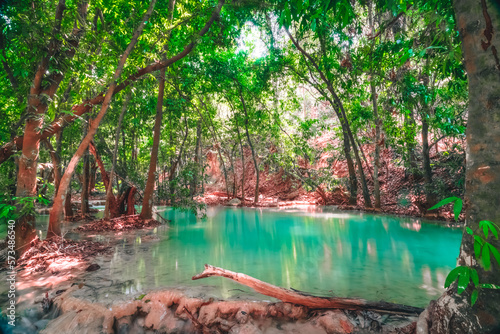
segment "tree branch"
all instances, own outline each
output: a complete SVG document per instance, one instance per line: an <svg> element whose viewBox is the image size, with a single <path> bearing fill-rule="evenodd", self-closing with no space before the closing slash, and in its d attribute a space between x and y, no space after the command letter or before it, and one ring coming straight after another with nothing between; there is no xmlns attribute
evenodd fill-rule
<svg viewBox="0 0 500 334"><path fill-rule="evenodd" d="M314 309L336 309L359 310L370 310L382 313L412 315L420 314L424 309L409 306L384 302L371 302L361 299L342 298L334 297L320 297L307 294L294 290L285 289L262 281L242 273L238 273L206 264L203 272L192 277L192 280L196 280L209 277L216 276L228 278L251 288L261 294L282 300L284 302L301 305Z"/></svg>
<svg viewBox="0 0 500 334"><path fill-rule="evenodd" d="M214 10L211 16L202 29L198 32L196 40L187 45L182 52L168 59L151 64L141 69L135 74L130 76L115 88L113 94L120 92L133 82L145 75L169 66L188 55L193 49L198 42L196 41L207 33L210 27L219 15L225 0L219 0L218 6ZM73 115L65 115L58 119L53 121L41 135L42 140L50 137L61 130L63 126L75 120L75 119L92 110L92 106L101 104L104 100L104 91L91 99L89 99L80 104L72 106ZM23 136L16 138L12 141L3 145L0 149L0 164L7 160L17 150L21 150L23 143Z"/></svg>

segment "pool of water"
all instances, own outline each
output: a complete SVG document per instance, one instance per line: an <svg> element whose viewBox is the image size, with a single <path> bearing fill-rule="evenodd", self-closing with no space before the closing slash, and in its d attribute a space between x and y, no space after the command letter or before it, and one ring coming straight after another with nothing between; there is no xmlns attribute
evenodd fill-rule
<svg viewBox="0 0 500 334"><path fill-rule="evenodd" d="M233 294L227 291L240 287L220 277L204 279L204 282L189 280L193 275L202 271L205 263L244 273L278 286L296 289L320 295L332 295L346 297L359 297L370 300L384 300L418 306L426 306L430 300L436 298L442 293L446 275L455 265L461 238L461 231L414 219L366 214L339 212L329 208L291 209L285 210L271 209L225 208L209 208L205 220L198 219L191 213L181 212L167 208L161 214L171 221L170 228L158 230L159 241L146 247L136 240L133 253L124 263L117 258L116 264L111 264L111 276L128 277L137 290L149 287L208 284L220 290L224 298Z"/></svg>
<svg viewBox="0 0 500 334"><path fill-rule="evenodd" d="M84 274L84 280L96 289L96 301L121 299L125 300L155 288L180 287L210 296L226 298L239 298L270 299L225 278L214 277L192 282L191 277L202 271L205 263L244 273L278 286L300 290L318 295L362 298L370 300L381 300L423 307L442 293L446 275L456 264L462 231L416 219L338 211L328 207L314 207L291 209L265 209L213 207L207 209L207 219L200 220L191 213L165 208L157 208L161 215L171 221L169 227L161 226L153 230L118 234L107 234L93 237L113 245L113 255L96 259L102 269ZM34 277L34 282L23 282L19 295L40 294L44 291L57 289L55 284L45 286L40 279ZM39 223L42 229L45 224L42 216Z"/></svg>

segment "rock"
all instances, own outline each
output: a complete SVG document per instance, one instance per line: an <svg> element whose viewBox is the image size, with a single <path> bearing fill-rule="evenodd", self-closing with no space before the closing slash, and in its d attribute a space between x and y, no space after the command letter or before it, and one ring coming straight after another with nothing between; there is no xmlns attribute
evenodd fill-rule
<svg viewBox="0 0 500 334"><path fill-rule="evenodd" d="M263 332L256 326L253 323L249 322L244 324L240 325L233 326L229 332L229 334L259 334Z"/></svg>
<svg viewBox="0 0 500 334"><path fill-rule="evenodd" d="M343 312L339 311L327 311L318 318L318 323L323 327L328 334L332 334L351 333L354 331L354 327L351 323L348 318Z"/></svg>
<svg viewBox="0 0 500 334"><path fill-rule="evenodd" d="M89 272L95 271L101 268L98 264L92 264L88 267L87 267L86 271Z"/></svg>
<svg viewBox="0 0 500 334"><path fill-rule="evenodd" d="M241 205L241 200L238 199L238 198L234 198L227 202L227 205L232 206L237 206Z"/></svg>

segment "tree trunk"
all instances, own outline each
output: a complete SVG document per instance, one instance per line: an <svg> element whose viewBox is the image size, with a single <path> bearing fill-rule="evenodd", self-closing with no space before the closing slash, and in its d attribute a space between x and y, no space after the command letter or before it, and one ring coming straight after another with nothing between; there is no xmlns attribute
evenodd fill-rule
<svg viewBox="0 0 500 334"><path fill-rule="evenodd" d="M152 219L153 197L154 193L155 173L157 164L160 136L162 117L163 102L165 86L165 71L164 69L160 71L159 84L159 89L157 102L156 113L154 128L153 147L152 145L151 156L149 167L148 177L144 193L142 208L140 215L142 219Z"/></svg>
<svg viewBox="0 0 500 334"><path fill-rule="evenodd" d="M373 177L374 185L374 196L375 202L374 207L379 209L381 205L380 192L379 178L380 160L380 142L381 122L379 118L378 111L377 95L376 90L374 79L373 64L373 51L375 40L374 38L371 43L370 58L371 70L370 77L371 75L370 85L372 101L374 117L375 121L375 132L374 155ZM369 5L369 23L372 35L374 34L374 27L372 7L372 3L370 1Z"/></svg>
<svg viewBox="0 0 500 334"><path fill-rule="evenodd" d="M349 122L342 103L339 97L336 93L331 81L327 78L314 59L304 50L286 28L285 30L292 42L296 47L309 61L314 67L320 76L322 81L326 84L327 88L331 95L331 97L322 89L317 86L313 85L330 103L335 111L339 120L341 123L344 135L347 135L352 147L358 167L358 170L362 187L363 195L365 202L365 206L370 207L372 206L361 161L354 137L350 128Z"/></svg>
<svg viewBox="0 0 500 334"><path fill-rule="evenodd" d="M497 47L500 48L500 8L494 0L454 0L454 6L458 28L462 42L462 46L469 87L469 114L467 128L467 153L465 202L467 206L466 217L466 226L478 234L482 234L479 224L483 219L498 223L500 219L500 198L497 194L500 190L500 165L497 160L500 153L500 106L497 102L500 89L500 66L497 54ZM488 289L481 289L477 303L471 308L470 303L470 288L460 295L456 294L456 284L452 284L448 290L422 314L417 325L417 333L500 333L500 290ZM468 234L464 232L458 265L471 265L479 272L479 282L500 285L500 264L492 258L492 269L486 272L476 261L471 261L474 257L474 239ZM487 241L500 250L500 241L490 235Z"/></svg>
<svg viewBox="0 0 500 334"><path fill-rule="evenodd" d="M49 140L44 141L49 151L51 158L53 166L54 176L54 182L55 192L57 192L61 176L60 171L61 171L60 166L60 158L56 151L54 149Z"/></svg>
<svg viewBox="0 0 500 334"><path fill-rule="evenodd" d="M211 15L203 27L199 32L194 34L190 40L192 40L181 52L170 58L165 60L155 62L140 69L116 86L114 94L118 93L145 75L159 70L168 67L187 56L201 39L209 30L214 21L218 18L221 10L226 0L219 0ZM50 137L60 131L65 124L70 123L80 116L91 111L93 106L105 102L105 90L93 98L85 101L79 105L75 105L71 108L72 114L65 115L60 118L55 120L45 129L41 135L41 139L45 139ZM0 147L0 164L7 160L11 156L15 153L16 149L19 151L23 148L23 136L20 136Z"/></svg>
<svg viewBox="0 0 500 334"><path fill-rule="evenodd" d="M104 214L104 218L108 219L110 216L109 211L110 199L113 194L113 190L112 184L113 184L117 158L119 138L124 115L128 107L128 104L131 98L132 94L132 90L130 90L127 95L123 103L116 130L115 135L115 142L113 154L112 159L112 165L110 175L110 180L109 182L110 186L106 190L106 200Z"/></svg>
<svg viewBox="0 0 500 334"><path fill-rule="evenodd" d="M422 151L423 165L425 186L424 186L426 197L426 207L430 207L436 204L437 200L436 196L434 192L432 181L432 172L430 160L430 153L428 135L429 126L427 118L426 119L427 113L422 116Z"/></svg>
<svg viewBox="0 0 500 334"><path fill-rule="evenodd" d="M82 216L89 212L89 203L88 205L89 197L89 190L90 172L90 168L89 153L88 148L84 151L83 162L83 171L81 197L81 212ZM85 138L87 132L87 128L88 124L84 123L84 133L83 137ZM86 119L88 122L89 118L87 114Z"/></svg>
<svg viewBox="0 0 500 334"><path fill-rule="evenodd" d="M342 126L343 136L343 142L342 140L343 146L344 156L345 156L349 174L349 205L356 205L357 201L357 190L358 186L356 174L353 161L351 155L351 149L348 137L346 132Z"/></svg>
<svg viewBox="0 0 500 334"><path fill-rule="evenodd" d="M128 57L135 45L138 39L141 34L145 24L151 15L156 2L156 0L152 0L147 11L133 35L131 41L120 58L117 68L114 74L113 80L106 94L100 111L91 124L87 135L78 148L70 162L61 180L61 184L56 196L50 215L47 236L48 238L61 235L60 224L65 197L70 181L71 177L78 162L86 149L93 138L102 119L106 113L110 103L119 78Z"/></svg>
<svg viewBox="0 0 500 334"><path fill-rule="evenodd" d="M208 277L216 276L228 278L251 288L257 292L280 300L287 303L302 305L314 309L335 309L358 310L370 310L381 313L407 315L415 315L420 313L422 309L414 307L403 305L381 302L370 302L362 299L358 299L331 297L319 297L311 295L295 290L288 290L259 280L253 277L240 273L233 272L225 269L205 264L205 268L203 272L192 277L192 281Z"/></svg>
<svg viewBox="0 0 500 334"><path fill-rule="evenodd" d="M244 204L245 200L245 195L244 191L245 187L245 166L244 153L239 126L236 119L236 126L239 144L240 145L241 157L242 167L241 186L241 195L242 201Z"/></svg>
<svg viewBox="0 0 500 334"><path fill-rule="evenodd" d="M202 125L202 121L203 120L199 119L197 125L196 143L194 160L197 165L201 167L201 147ZM191 196L194 197L198 192L198 169L194 174L191 186Z"/></svg>
<svg viewBox="0 0 500 334"><path fill-rule="evenodd" d="M62 168L60 159L62 150L62 141L64 130L63 128L56 136L56 141L55 154L58 158L59 159L58 164L58 174L57 178L55 177L54 185L55 189L54 192L54 196L55 196L59 187L60 182L62 174Z"/></svg>
<svg viewBox="0 0 500 334"><path fill-rule="evenodd" d="M90 173L89 190L89 194L95 191L96 177L97 167L98 169L96 162L94 161L92 161L90 169Z"/></svg>
<svg viewBox="0 0 500 334"><path fill-rule="evenodd" d="M74 214L72 209L71 196L71 187L69 187L68 191L66 194L65 198L64 214L66 219L69 218L73 217Z"/></svg>
<svg viewBox="0 0 500 334"><path fill-rule="evenodd" d="M237 84L239 91L239 95L245 115L244 123L247 140L251 150L256 176L256 183L254 197L254 203L258 203L259 195L259 178L260 174L257 161L256 158L254 148L252 142L250 138L248 127L249 119L247 111L246 105L242 92L241 85L238 81Z"/></svg>

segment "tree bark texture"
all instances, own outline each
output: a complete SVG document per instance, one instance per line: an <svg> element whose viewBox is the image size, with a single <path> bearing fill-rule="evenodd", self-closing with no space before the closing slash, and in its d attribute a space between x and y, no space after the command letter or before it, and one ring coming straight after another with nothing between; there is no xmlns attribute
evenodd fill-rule
<svg viewBox="0 0 500 334"><path fill-rule="evenodd" d="M104 99L100 112L92 122L89 128L88 133L79 146L65 171L52 208L49 219L49 223L47 237L60 236L61 233L60 226L65 197L70 181L71 177L78 162L92 140L102 119L108 110L113 94L122 71L126 61L141 34L145 24L149 19L152 13L157 0L152 0L148 9L137 29L136 29L130 42L120 59L116 70L113 77L113 80Z"/></svg>
<svg viewBox="0 0 500 334"><path fill-rule="evenodd" d="M130 90L127 95L123 103L116 130L115 135L115 142L112 160L112 165L110 175L110 186L106 190L106 200L104 214L104 218L110 218L109 211L110 199L113 194L113 189L112 185L114 180L118 150L118 146L121 128L122 122L129 103L132 96L132 90Z"/></svg>
<svg viewBox="0 0 500 334"><path fill-rule="evenodd" d="M305 306L314 309L336 309L359 310L370 310L382 313L409 315L418 315L423 309L409 306L382 302L371 302L361 299L319 297L299 292L300 291L284 289L259 280L246 274L233 272L225 269L205 264L205 268L203 272L192 277L192 281L213 276L218 276L231 279L241 284L249 287L261 294L282 300L284 302Z"/></svg>
<svg viewBox="0 0 500 334"><path fill-rule="evenodd" d="M160 71L158 98L157 101L155 122L154 127L153 145L152 148L147 181L144 193L142 208L140 215L142 219L151 219L152 215L154 191L155 173L157 164L160 136L162 117L163 102L165 86L165 68Z"/></svg>
<svg viewBox="0 0 500 334"><path fill-rule="evenodd" d="M477 234L482 234L478 224L482 219L500 223L500 198L498 194L500 190L500 107L498 95L500 91L500 63L497 49L500 48L500 7L497 1L489 0L454 0L454 6L458 28L462 42L462 47L469 86L469 115L466 133L467 137L466 162L466 188L465 192L466 214L466 226L470 228ZM481 289L477 303L471 307L470 302L470 288L460 295L456 294L456 283L452 285L436 302L431 303L426 311L427 315L419 321L418 333L500 333L500 290ZM500 265L492 258L492 269L486 272L474 259L473 238L464 232L458 265L471 265L479 272L479 283L490 283L500 285ZM492 237L491 232L487 241L500 250L500 241Z"/></svg>

